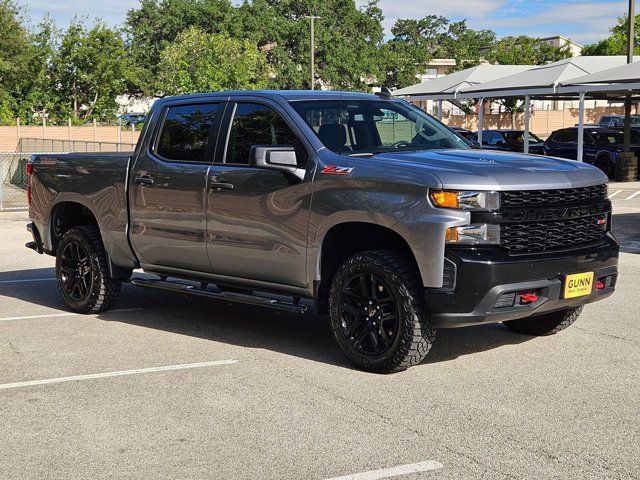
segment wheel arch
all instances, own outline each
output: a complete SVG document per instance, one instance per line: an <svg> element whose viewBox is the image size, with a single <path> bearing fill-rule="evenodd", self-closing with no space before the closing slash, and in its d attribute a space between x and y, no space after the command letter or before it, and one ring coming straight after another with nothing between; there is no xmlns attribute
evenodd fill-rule
<svg viewBox="0 0 640 480"><path fill-rule="evenodd" d="M314 295L318 312L327 313L329 288L334 274L342 263L354 254L364 251L373 250L388 250L400 253L414 270L416 275L420 275L420 269L412 249L407 239L391 226L363 221L345 221L334 225L327 229L319 243L319 247L316 266L319 279L314 282Z"/></svg>
<svg viewBox="0 0 640 480"><path fill-rule="evenodd" d="M80 199L72 198L68 198L55 203L52 207L49 216L48 229L48 237L49 249L52 255L56 255L57 248L62 237L69 229L80 226L92 226L96 228L100 241L104 244L101 228L96 215L90 205ZM131 269L123 268L113 263L107 248L104 249L107 256L107 263L111 277L115 279L125 280L130 278L132 271Z"/></svg>

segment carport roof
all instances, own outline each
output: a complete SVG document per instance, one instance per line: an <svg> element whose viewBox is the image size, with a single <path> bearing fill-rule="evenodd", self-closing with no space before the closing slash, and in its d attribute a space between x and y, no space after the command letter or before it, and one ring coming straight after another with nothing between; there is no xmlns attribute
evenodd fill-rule
<svg viewBox="0 0 640 480"><path fill-rule="evenodd" d="M527 65L495 65L483 64L426 81L391 92L395 96L406 96L415 99L445 98L448 95L452 96L459 90L515 74L533 68L533 66Z"/></svg>
<svg viewBox="0 0 640 480"><path fill-rule="evenodd" d="M555 93L558 85L567 83L581 77L626 64L626 56L579 56L565 59L545 65L536 66L525 71L480 84L468 87L461 91L458 96L459 98L482 97L489 97L494 96L498 97L532 95L551 95Z"/></svg>

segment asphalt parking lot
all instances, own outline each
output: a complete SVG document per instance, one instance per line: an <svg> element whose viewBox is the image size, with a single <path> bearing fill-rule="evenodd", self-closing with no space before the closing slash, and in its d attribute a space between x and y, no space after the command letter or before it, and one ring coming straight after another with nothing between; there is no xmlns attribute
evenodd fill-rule
<svg viewBox="0 0 640 480"><path fill-rule="evenodd" d="M245 479L327 479L390 468L382 473L345 477L367 479L406 472L405 478L461 479L472 478L640 478L640 321L637 286L640 282L640 204L616 194L614 224L623 245L617 293L608 299L588 307L575 325L554 337L534 338L512 333L499 325L440 331L431 354L423 364L395 376L374 375L352 369L334 345L327 320L312 313L299 316L125 287L115 310L90 317L68 313L56 291L52 257L38 255L22 247L27 240L26 213L0 213L0 477L10 479L184 478Z"/></svg>

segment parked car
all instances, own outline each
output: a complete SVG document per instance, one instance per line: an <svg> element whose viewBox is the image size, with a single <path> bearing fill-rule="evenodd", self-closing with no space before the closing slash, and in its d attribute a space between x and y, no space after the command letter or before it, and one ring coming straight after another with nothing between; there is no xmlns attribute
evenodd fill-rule
<svg viewBox="0 0 640 480"><path fill-rule="evenodd" d="M454 127L450 127L454 132L463 138L471 143L475 148L480 148L480 145L477 140L477 134L475 134L471 131L467 129L460 127L452 126Z"/></svg>
<svg viewBox="0 0 640 480"><path fill-rule="evenodd" d="M599 168L610 178L614 178L616 170L616 164L623 149L624 134L621 130L593 127L584 130L583 161ZM544 151L546 155L577 160L578 128L572 127L554 131L544 143ZM631 135L631 149L636 155L640 154L640 132L632 130Z"/></svg>
<svg viewBox="0 0 640 480"><path fill-rule="evenodd" d="M118 116L123 125L136 125L144 122L146 118L146 114L142 113L128 113Z"/></svg>
<svg viewBox="0 0 640 480"><path fill-rule="evenodd" d="M309 306L300 297L313 299L317 313L327 313L336 342L357 367L376 372L396 372L417 364L428 354L438 327L459 327L499 321L514 332L543 336L561 331L576 320L585 304L603 299L614 293L619 245L611 233L611 208L604 174L592 166L558 159L475 149L425 112L403 101L386 96L326 91L249 91L166 97L154 103L134 154L104 153L35 154L27 166L32 241L27 247L56 257L57 286L66 305L73 311L87 314L105 311L115 303L123 281L141 287L301 313ZM141 269L157 277L132 276L133 269ZM396 122L382 123L393 114Z"/></svg>
<svg viewBox="0 0 640 480"><path fill-rule="evenodd" d="M503 129L497 129L495 130L483 130L482 148L485 149L509 151L520 152L524 152L524 136L525 132L523 130ZM530 131L529 136L529 153L534 154L543 154L543 141Z"/></svg>
<svg viewBox="0 0 640 480"><path fill-rule="evenodd" d="M599 127L610 128L624 128L624 115L605 115L600 118L598 125ZM635 129L640 129L640 115L631 115L630 119L631 121L631 127Z"/></svg>

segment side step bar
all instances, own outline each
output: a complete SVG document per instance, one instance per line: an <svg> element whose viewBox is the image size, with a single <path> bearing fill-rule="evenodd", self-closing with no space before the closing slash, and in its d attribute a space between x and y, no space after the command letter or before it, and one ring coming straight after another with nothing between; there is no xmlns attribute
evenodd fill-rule
<svg viewBox="0 0 640 480"><path fill-rule="evenodd" d="M138 287L158 289L184 294L251 305L265 307L277 310L300 314L304 313L307 307L296 302L290 303L283 302L276 299L262 297L232 292L213 292L187 283L157 279L152 279L132 278L131 284Z"/></svg>

